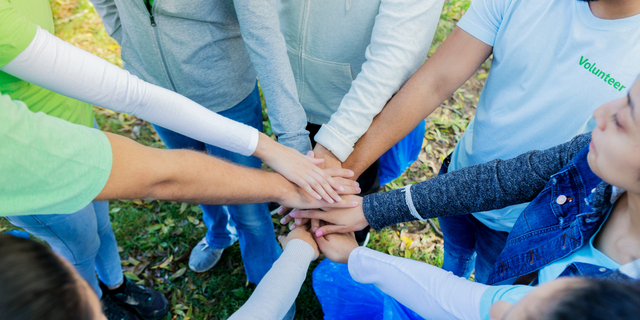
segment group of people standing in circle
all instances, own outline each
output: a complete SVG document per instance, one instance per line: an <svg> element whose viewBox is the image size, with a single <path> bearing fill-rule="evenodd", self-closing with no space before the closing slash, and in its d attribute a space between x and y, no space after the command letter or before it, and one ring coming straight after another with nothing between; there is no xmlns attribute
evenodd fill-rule
<svg viewBox="0 0 640 320"><path fill-rule="evenodd" d="M439 20L444 0L276 0L204 0L200 1L158 0L91 0L109 34L121 45L124 70L52 36L53 20L48 0L0 0L0 139L0 215L48 243L53 251L29 240L0 235L1 312L9 319L160 319L170 311L166 298L155 289L136 285L123 275L106 199L167 199L201 204L207 232L191 253L188 266L196 273L214 268L224 249L239 241L248 281L259 285L249 300L230 319L294 319L296 298L310 262L322 251L330 260L348 264L351 276L358 282L371 283L426 319L503 319L634 318L640 310L640 145L640 0L475 0L448 37L424 63ZM473 74L491 56L491 68L477 105L476 115L434 179L380 194L377 159L418 125ZM357 245L365 240L369 229L437 217L444 234L444 268L388 255ZM151 122L169 151L144 147L124 137L98 131L91 104L134 115ZM276 241L268 202L282 204L283 224L295 219L291 234ZM585 57L607 71L614 85L583 73ZM257 78L263 93L276 142L262 132L262 112ZM263 162L276 173L259 170ZM475 269L475 283L466 280Z"/></svg>

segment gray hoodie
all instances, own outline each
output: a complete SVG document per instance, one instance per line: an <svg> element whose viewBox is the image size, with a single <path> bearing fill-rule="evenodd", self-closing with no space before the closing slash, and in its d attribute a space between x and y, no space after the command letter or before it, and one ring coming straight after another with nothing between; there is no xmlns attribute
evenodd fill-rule
<svg viewBox="0 0 640 320"><path fill-rule="evenodd" d="M155 0L149 11L144 0L91 0L102 19L107 31L122 47L122 57L126 70L146 81L177 92L216 112L224 111L236 105L249 95L255 86L256 75L260 78L273 130L281 143L305 153L310 149L305 113L298 100L294 79L288 59L284 39L280 32L275 2L268 0Z"/></svg>

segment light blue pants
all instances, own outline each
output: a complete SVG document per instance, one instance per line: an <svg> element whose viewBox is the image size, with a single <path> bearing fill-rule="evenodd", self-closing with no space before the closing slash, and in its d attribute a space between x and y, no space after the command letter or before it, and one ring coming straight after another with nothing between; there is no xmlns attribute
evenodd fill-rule
<svg viewBox="0 0 640 320"><path fill-rule="evenodd" d="M76 213L70 214L61 214L14 216L5 217L14 225L23 228L28 232L46 241L51 247L54 252L63 257L73 265L81 276L89 283L99 297L103 296L96 277L96 271L100 280L108 286L117 286L124 280L116 240L110 222L108 210L108 201L101 201L91 203Z"/></svg>

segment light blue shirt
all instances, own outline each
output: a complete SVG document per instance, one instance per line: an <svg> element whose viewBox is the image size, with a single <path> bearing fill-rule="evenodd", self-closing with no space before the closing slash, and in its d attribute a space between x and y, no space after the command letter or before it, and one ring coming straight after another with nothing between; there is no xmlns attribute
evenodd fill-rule
<svg viewBox="0 0 640 320"><path fill-rule="evenodd" d="M480 301L480 314L482 320L490 320L490 309L493 304L499 301L505 301L515 305L521 299L536 288L534 287L523 285L505 285L501 286L490 286L483 294Z"/></svg>
<svg viewBox="0 0 640 320"><path fill-rule="evenodd" d="M476 114L453 152L450 170L496 159L509 159L532 149L545 149L567 141L575 135L593 130L595 123L592 118L593 111L604 103L624 96L640 72L640 15L618 20L605 20L593 16L588 3L575 0L475 0L457 26L493 48L493 59L490 72L478 102ZM526 204L496 211L475 213L476 217L490 228L509 232Z"/></svg>

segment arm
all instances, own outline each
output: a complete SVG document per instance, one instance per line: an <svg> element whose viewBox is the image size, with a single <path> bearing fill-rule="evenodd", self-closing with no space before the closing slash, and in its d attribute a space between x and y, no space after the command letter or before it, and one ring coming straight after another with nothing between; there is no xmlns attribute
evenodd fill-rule
<svg viewBox="0 0 640 320"><path fill-rule="evenodd" d="M225 204L279 202L286 206L311 208L326 205L326 202L313 198L278 174L236 165L199 152L187 150L167 150L148 147L139 144L130 139L106 132L112 151L112 165L108 180L95 200L120 199L162 199L204 204ZM356 193L355 186L352 181L340 178L344 184L345 192ZM330 204L336 206L353 204L346 201Z"/></svg>
<svg viewBox="0 0 640 320"><path fill-rule="evenodd" d="M579 152L590 143L590 133L577 136L567 143L542 151L532 151L508 160L496 160L486 163L467 167L438 176L432 179L389 192L367 195L364 199L354 196L344 197L350 201L363 201L360 207L322 211L318 210L295 211L289 214L294 218L307 218L323 220L331 224L319 228L315 235L350 232L363 229L367 224L378 230L387 226L402 222L426 219L449 215L470 213L502 208L512 205L531 201L540 193L552 175L561 170Z"/></svg>
<svg viewBox="0 0 640 320"><path fill-rule="evenodd" d="M386 151L403 138L425 118L431 113L472 75L491 54L492 47L477 39L461 29L456 27L450 35L436 51L419 69L390 101L380 114L376 117L368 131L356 144L354 151L344 163L343 167L352 169L357 177Z"/></svg>
<svg viewBox="0 0 640 320"><path fill-rule="evenodd" d="M280 239L283 243L284 251L261 281L247 302L229 318L229 320L274 319L282 319L293 304L305 279L310 262L318 257L318 249L313 239L306 229L298 228L290 233L285 240Z"/></svg>
<svg viewBox="0 0 640 320"><path fill-rule="evenodd" d="M315 138L317 142L329 150L341 161L345 161L352 151L355 143L367 130L376 116L389 100L421 65L426 57L435 32L443 4L442 0L385 0L381 2L372 32L371 41L365 52L365 61L360 72L353 82L349 91L342 100L338 109L331 117L330 121L322 126Z"/></svg>
<svg viewBox="0 0 640 320"><path fill-rule="evenodd" d="M27 48L14 59L0 69L5 72L29 82L66 96L117 111L135 115L143 119L203 142L245 155L252 155L258 144L259 134L256 129L223 117L176 93L145 82L114 65L94 55L88 53L63 41L38 27L37 33Z"/></svg>
<svg viewBox="0 0 640 320"><path fill-rule="evenodd" d="M373 284L382 291L425 318L438 319L480 319L480 302L483 294L489 286L458 277L440 268L421 262L388 255L360 246L349 255L349 272L355 281Z"/></svg>
<svg viewBox="0 0 640 320"><path fill-rule="evenodd" d="M212 112L191 100L174 92L145 82L112 64L98 57L81 50L38 28L35 36L29 45L16 57L0 69L3 71L52 91L83 101L102 106L109 109L134 115L158 125L200 141L237 153L255 156L318 199L322 197L329 202L340 199L334 188L339 188L338 183L330 176L318 167L307 157L290 148L280 145L255 129ZM347 174L346 170L338 175Z"/></svg>
<svg viewBox="0 0 640 320"><path fill-rule="evenodd" d="M509 160L497 160L464 168L439 176L427 181L385 193L368 196L363 200L363 208L365 215L371 226L377 229L404 221L421 220L448 215L471 213L503 208L508 206L531 201L540 193L553 174L561 170L581 150L588 145L591 139L590 133L577 136L567 143L542 151L531 151Z"/></svg>
<svg viewBox="0 0 640 320"><path fill-rule="evenodd" d="M102 19L103 24L108 35L115 39L120 45L122 42L122 30L119 16L117 8L115 2L112 0L90 0L94 7L96 11Z"/></svg>
<svg viewBox="0 0 640 320"><path fill-rule="evenodd" d="M304 154L311 150L311 146L306 128L306 115L298 100L298 95L291 66L287 56L285 38L280 32L279 21L275 0L234 0L234 5L237 15L243 39L263 90L273 131L276 135L280 143L295 149Z"/></svg>
<svg viewBox="0 0 640 320"><path fill-rule="evenodd" d="M359 247L352 235L344 234L334 234L316 239L319 248L331 261L342 263L348 263L349 272L355 281L362 283L370 283L420 315L428 319L480 319L480 302L483 294L489 286L469 281L437 267L422 262L391 256L363 247Z"/></svg>

